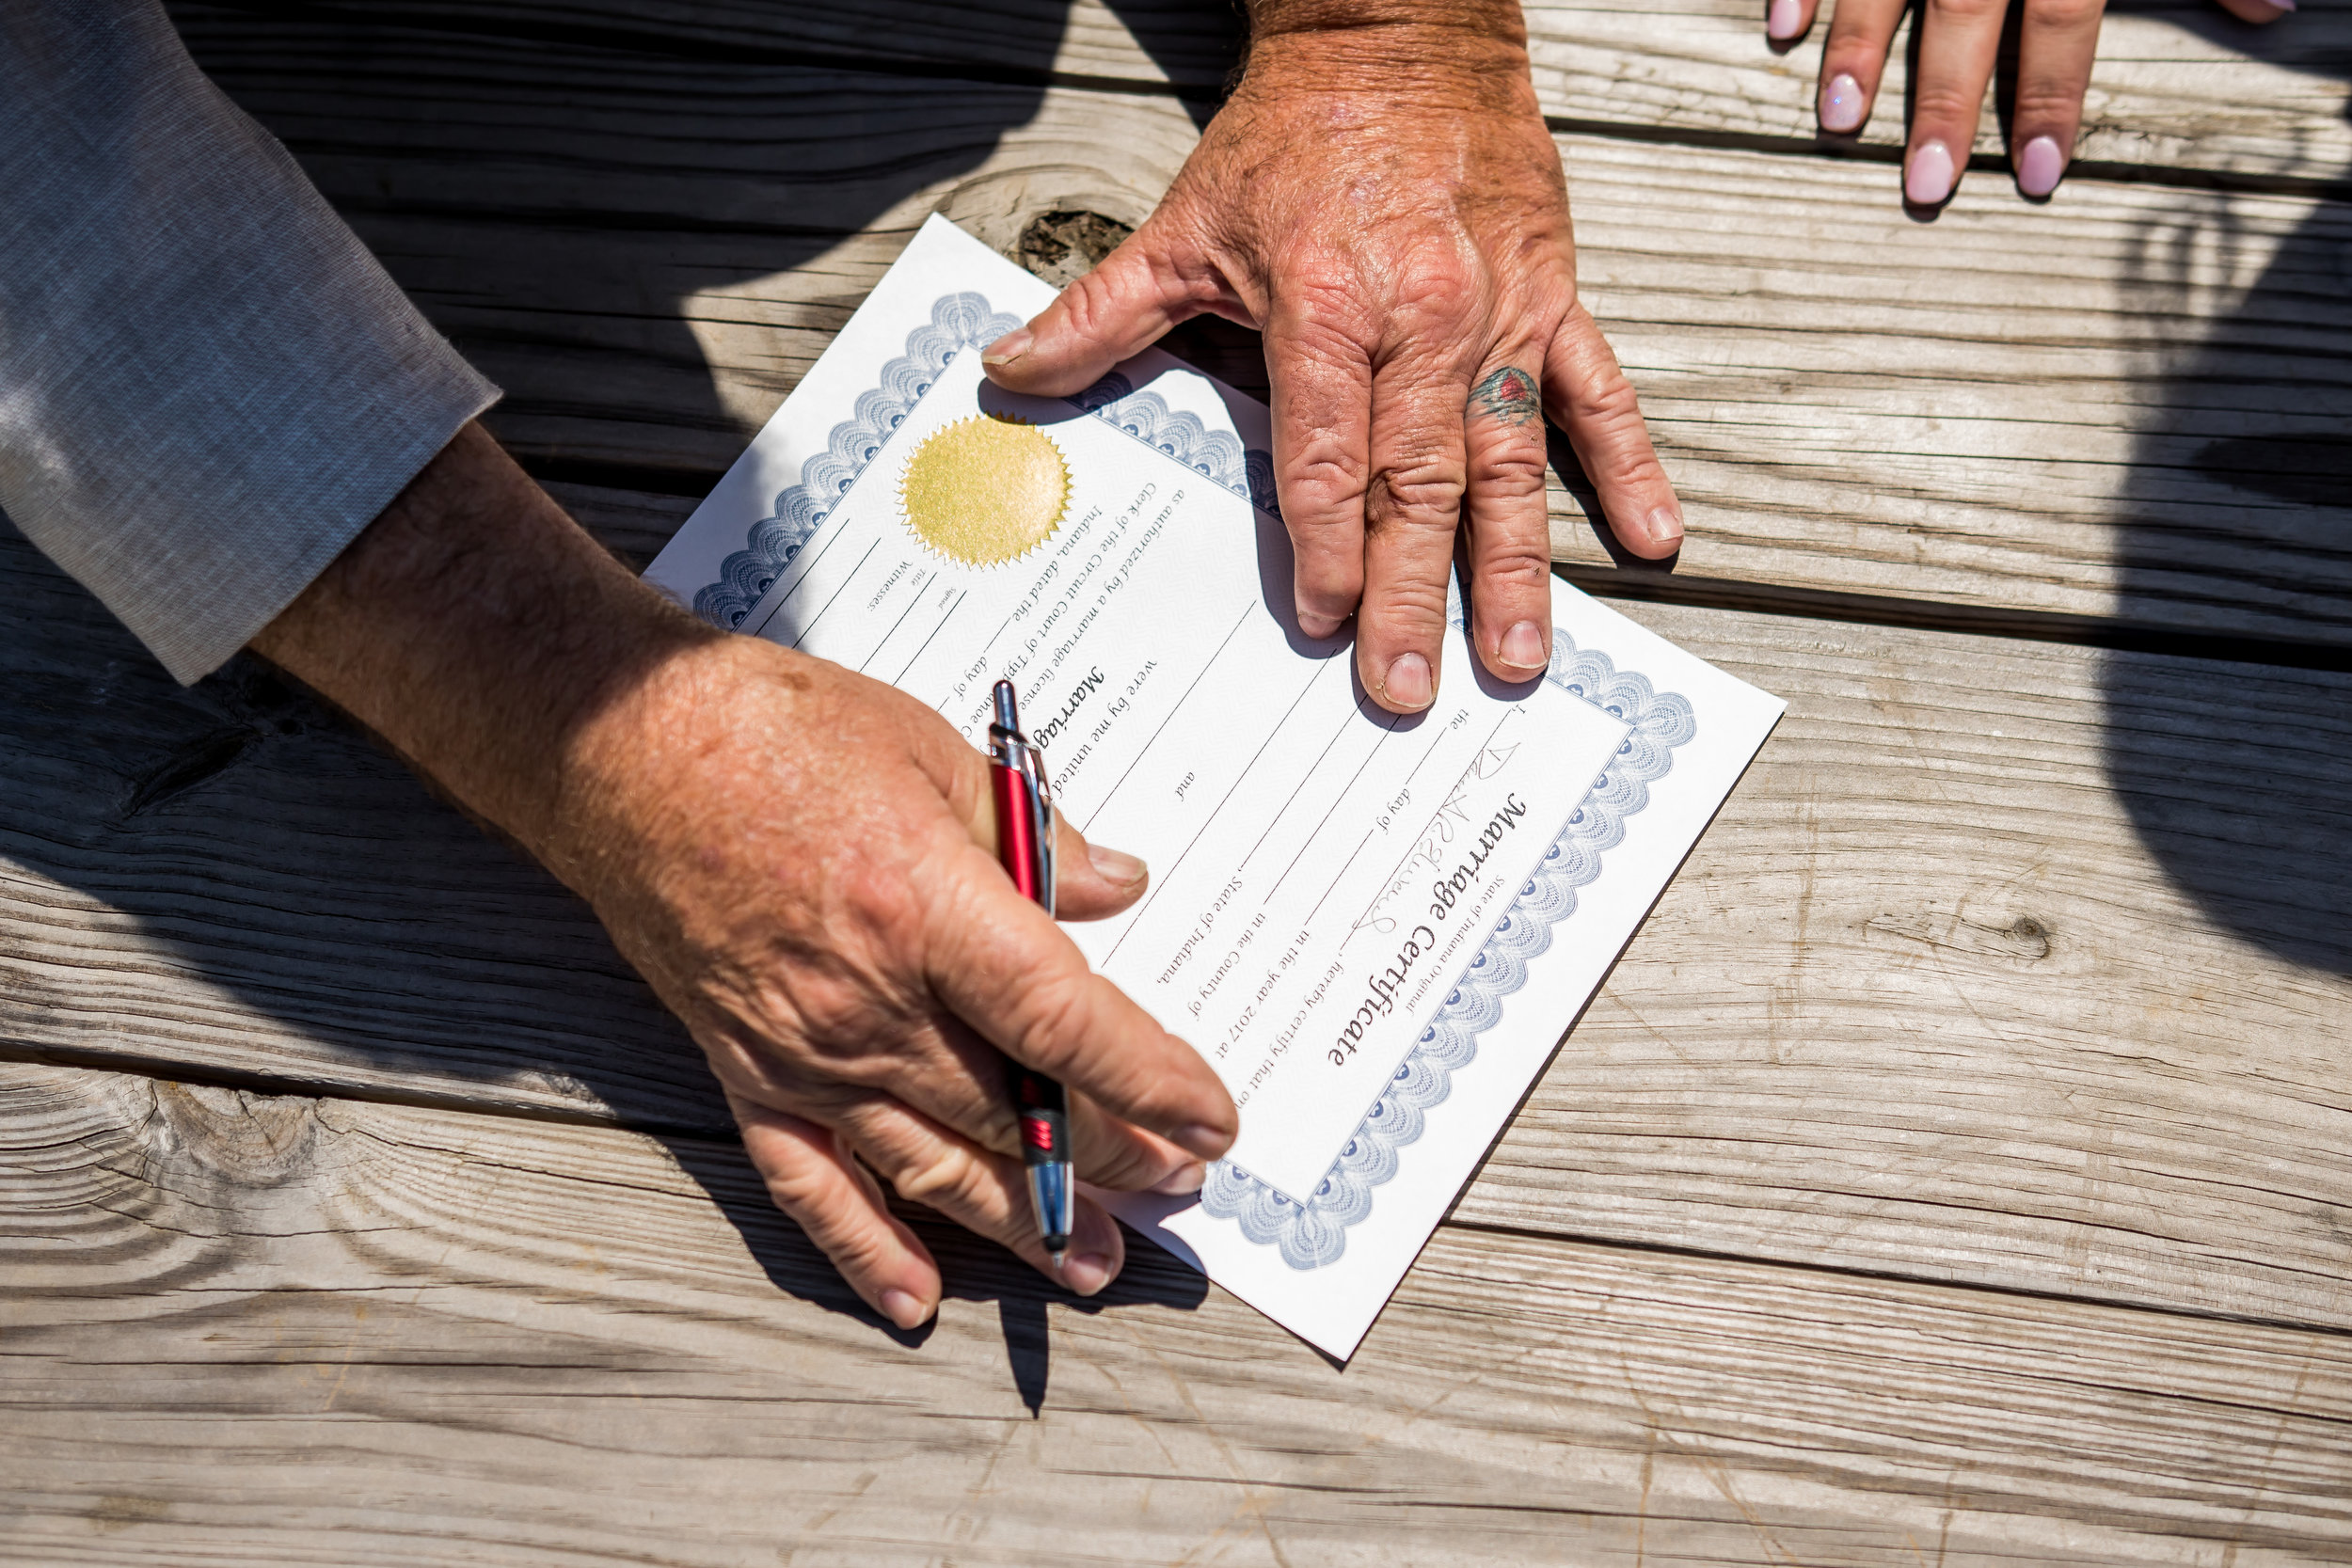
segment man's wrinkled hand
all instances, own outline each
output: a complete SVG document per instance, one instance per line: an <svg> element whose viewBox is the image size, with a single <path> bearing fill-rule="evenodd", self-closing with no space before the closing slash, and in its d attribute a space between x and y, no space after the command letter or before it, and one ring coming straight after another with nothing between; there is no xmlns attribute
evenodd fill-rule
<svg viewBox="0 0 2352 1568"><path fill-rule="evenodd" d="M1071 1092L1074 1161L1083 1179L1109 1188L1192 1192L1236 1127L1226 1093L1200 1056L1098 974L1047 913L1018 895L997 861L986 760L932 711L885 685L754 639L728 637L702 645L591 721L577 745L578 792L550 861L571 866L620 947L706 1049L771 1192L866 1299L903 1325L930 1316L941 1285L926 1248L886 1208L873 1177L1054 1274L1037 1235L1006 1077L1007 1055L1061 1079ZM1065 918L1096 919L1127 908L1146 886L1142 863L1089 847L1065 821L1059 849L1059 907ZM1061 1280L1087 1295L1118 1273L1124 1251L1117 1223L1083 1197Z"/></svg>
<svg viewBox="0 0 2352 1568"><path fill-rule="evenodd" d="M935 1311L943 1285L934 1259L885 1204L882 1182L1055 1273L1035 1233L1005 1058L1057 1076L1069 1089L1077 1174L1104 1188L1193 1191L1235 1134L1235 1107L1203 1059L1090 968L1051 917L1018 895L997 863L986 759L932 711L887 686L773 644L705 627L620 568L476 427L463 433L254 644L373 729L469 808L498 825L591 902L616 942L706 1050L769 1190L869 1304L908 1328ZM1094 919L1127 907L1146 885L1140 862L1090 847L1065 823L1057 853L1061 911ZM1083 1197L1061 1280L1084 1295L1101 1290L1124 1260L1117 1222Z"/></svg>
<svg viewBox="0 0 2352 1568"><path fill-rule="evenodd" d="M1296 606L1303 631L1327 636L1356 613L1358 672L1367 691L1392 711L1418 711L1435 699L1457 525L1467 523L1472 643L1496 676L1522 681L1546 666L1550 647L1545 414L1567 435L1623 546L1646 558L1673 554L1683 533L1678 506L1646 435L1632 388L1578 295L1563 166L1533 96L1517 6L1410 6L1394 20L1357 17L1345 4L1306 9L1262 1L1245 75L1153 214L1134 235L1026 327L985 351L990 376L1011 389L1055 397L1077 392L1181 321L1205 310L1263 330L1271 381L1279 502L1296 553Z"/></svg>

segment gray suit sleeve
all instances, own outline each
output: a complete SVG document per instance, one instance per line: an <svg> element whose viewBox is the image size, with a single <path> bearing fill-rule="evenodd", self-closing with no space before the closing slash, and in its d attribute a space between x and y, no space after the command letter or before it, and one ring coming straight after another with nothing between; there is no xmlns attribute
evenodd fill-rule
<svg viewBox="0 0 2352 1568"><path fill-rule="evenodd" d="M309 182L289 155L199 73L154 0L31 0L0 8L0 508L38 546L99 597L185 684L218 667L295 597L497 392L436 332Z"/></svg>

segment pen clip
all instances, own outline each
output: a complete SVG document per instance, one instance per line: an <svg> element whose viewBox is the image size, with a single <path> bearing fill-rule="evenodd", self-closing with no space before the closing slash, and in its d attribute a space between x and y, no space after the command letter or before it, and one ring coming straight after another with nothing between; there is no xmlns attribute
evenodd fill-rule
<svg viewBox="0 0 2352 1568"><path fill-rule="evenodd" d="M1057 913L1057 897L1056 833L1057 815L1048 785L1041 751L1024 737L1020 745L1020 765L1016 769L1024 779L1031 810L1033 862L1037 886L1043 892L1040 903L1050 917Z"/></svg>
<svg viewBox="0 0 2352 1568"><path fill-rule="evenodd" d="M1030 822L1032 885L1041 890L1040 903L1050 916L1056 913L1057 901L1056 828L1056 815L1041 751L1019 727L1009 685L1001 682L997 699L997 719L989 725L989 751L992 763L1013 773L1022 782L1024 801Z"/></svg>

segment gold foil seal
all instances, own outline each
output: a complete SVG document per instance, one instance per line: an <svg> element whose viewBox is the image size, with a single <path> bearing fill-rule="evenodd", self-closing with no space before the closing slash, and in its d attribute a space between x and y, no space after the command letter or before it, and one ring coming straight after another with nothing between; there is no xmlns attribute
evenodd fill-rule
<svg viewBox="0 0 2352 1568"><path fill-rule="evenodd" d="M901 484L902 514L913 531L940 555L975 566L997 565L1026 554L1054 532L1064 516L1071 484L1061 451L1040 428L1020 422L975 415L950 423L927 437L910 457Z"/></svg>

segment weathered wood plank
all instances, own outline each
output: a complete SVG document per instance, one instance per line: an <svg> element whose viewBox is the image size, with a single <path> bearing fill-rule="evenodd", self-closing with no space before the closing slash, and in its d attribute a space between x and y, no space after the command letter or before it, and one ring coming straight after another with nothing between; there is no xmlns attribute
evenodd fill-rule
<svg viewBox="0 0 2352 1568"><path fill-rule="evenodd" d="M1640 620L1790 701L1790 714L1656 911L1465 1201L1462 1213L1501 1225L2352 1327L2352 1107L2339 1062L2352 984L2342 890L2352 883L2352 815L2340 785L2352 747L2352 677L1720 611L1629 605ZM0 1035L12 1053L187 1069L666 1127L724 1124L691 1049L618 961L581 906L425 797L394 764L248 668L183 694L17 542L1 578L14 623L45 628L0 650Z"/></svg>
<svg viewBox="0 0 2352 1568"><path fill-rule="evenodd" d="M500 1118L193 1089L117 1075L0 1067L0 1462L8 1473L0 1556L53 1562L390 1560L421 1562L1487 1564L1518 1562L2169 1563L2338 1561L2352 1545L2352 1339L2328 1335L1445 1228L1344 1373L1230 1298L1146 1259L1099 1304L1044 1302L1035 1280L932 1228L958 1286L934 1331L907 1340L853 1307L728 1148Z"/></svg>
<svg viewBox="0 0 2352 1568"><path fill-rule="evenodd" d="M2352 1319L2352 1101L2341 1066L2352 973L2344 889L2352 885L2352 816L2338 783L2352 753L2352 677L1966 637L1624 606L1650 626L1790 701L1788 717L1569 1037L1457 1210L1463 1217L1588 1235L2345 1326Z"/></svg>
<svg viewBox="0 0 2352 1568"><path fill-rule="evenodd" d="M407 0L403 4L310 8L376 23L557 40L724 59L755 51L777 60L869 62L878 70L1184 91L1211 100L1238 59L1240 29L1235 7L1181 0L1004 0L982 8L912 1L893 6L885 27L866 14L829 6L658 0L495 0L453 6L445 0ZM2116 169L2341 183L2352 170L2346 51L2352 48L2352 12L2317 5L2267 30L2237 23L2206 0L2144 0L2109 8L2076 156ZM1817 142L1812 95L1826 23L1786 54L1770 47L1753 0L1677 0L1637 7L1581 0L1527 7L1537 92L1548 115L1576 125L1809 147ZM1879 113L1858 140L1882 150L1901 145L1908 50L1899 35ZM1998 160L2005 150L1996 115L1989 104L1976 150Z"/></svg>
<svg viewBox="0 0 2352 1568"><path fill-rule="evenodd" d="M1884 200L1876 166L1567 136L1588 294L1640 388L1666 460L1688 501L1692 539L1665 590L1697 596L1862 594L1936 604L1989 626L2038 617L2352 648L2352 203L2080 181L2048 209L1966 199L1933 226L1911 223ZM1075 206L1138 222L1194 140L1192 123L1174 103L1058 90L896 82L866 75L368 32L365 61L335 54L336 30L215 19L193 31L200 56L292 146L437 322L510 392L494 423L545 473L697 494L730 462L929 212L940 208L1006 248L1039 213ZM1605 554L1565 487L1554 489L1555 553L1588 576L1607 570ZM1248 377L1248 344L1218 367Z"/></svg>
<svg viewBox="0 0 2352 1568"><path fill-rule="evenodd" d="M1636 384L1694 529L1678 571L1724 584L1896 596L1974 610L2096 619L2150 629L2352 645L2352 204L2083 182L2061 210L1987 202L1918 226L1865 200L1878 173L1859 166L1631 147L1580 138L1569 141L1585 291ZM1592 565L1604 558L1589 529L1564 528L1555 505L1555 556Z"/></svg>

